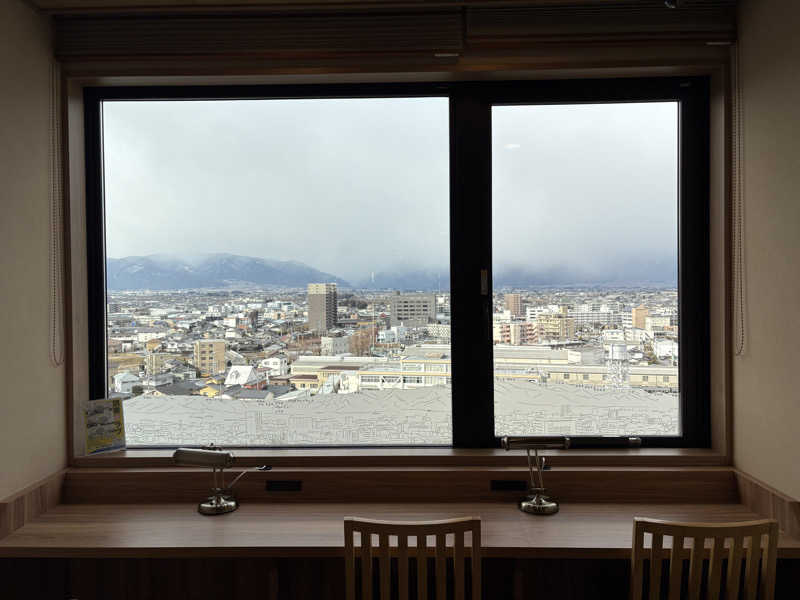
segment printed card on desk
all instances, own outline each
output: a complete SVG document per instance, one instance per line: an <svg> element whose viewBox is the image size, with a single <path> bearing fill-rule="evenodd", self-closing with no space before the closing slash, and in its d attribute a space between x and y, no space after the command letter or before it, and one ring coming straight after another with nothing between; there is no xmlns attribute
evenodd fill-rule
<svg viewBox="0 0 800 600"><path fill-rule="evenodd" d="M102 399L89 401L86 409L87 454L124 449L126 445L124 419L121 399Z"/></svg>

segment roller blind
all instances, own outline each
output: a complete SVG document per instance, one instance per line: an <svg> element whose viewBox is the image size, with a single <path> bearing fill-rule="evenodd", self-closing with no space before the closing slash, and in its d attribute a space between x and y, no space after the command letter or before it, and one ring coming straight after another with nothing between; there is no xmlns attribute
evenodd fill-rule
<svg viewBox="0 0 800 600"><path fill-rule="evenodd" d="M115 14L111 13L57 15L55 19L56 53L61 60L86 59L95 60L144 57L239 56L283 58L332 57L359 55L462 53L479 52L489 47L522 50L556 44L589 45L603 44L704 43L726 42L735 40L736 0L683 0L676 9L667 8L662 0L582 2L561 3L553 0L533 0L527 3L453 2L414 7L350 4L359 8L335 10L303 6L303 10L236 13Z"/></svg>

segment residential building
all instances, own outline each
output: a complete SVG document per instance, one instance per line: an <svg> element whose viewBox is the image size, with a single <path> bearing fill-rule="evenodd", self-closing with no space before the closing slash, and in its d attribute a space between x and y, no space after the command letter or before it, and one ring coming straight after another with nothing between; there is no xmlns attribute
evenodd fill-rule
<svg viewBox="0 0 800 600"><path fill-rule="evenodd" d="M604 311L579 311L569 311L569 316L574 319L576 327L591 327L598 323L602 326L613 325L620 325L622 321L622 317L620 313Z"/></svg>
<svg viewBox="0 0 800 600"><path fill-rule="evenodd" d="M493 325L493 343L498 344L507 344L515 346L538 343L538 329L536 323L522 321L509 323L503 322L495 322Z"/></svg>
<svg viewBox="0 0 800 600"><path fill-rule="evenodd" d="M202 376L212 375L223 372L226 368L227 364L225 354L225 341L217 339L197 340L194 345L194 365L199 371Z"/></svg>
<svg viewBox="0 0 800 600"><path fill-rule="evenodd" d="M504 295L505 308L510 311L512 317L517 318L523 316L521 297L520 293L510 293Z"/></svg>
<svg viewBox="0 0 800 600"><path fill-rule="evenodd" d="M335 283L309 283L307 289L308 311L308 324L309 330L320 332L324 332L335 327L336 323L337 309L337 287Z"/></svg>
<svg viewBox="0 0 800 600"><path fill-rule="evenodd" d="M658 329L669 328L671 325L671 317L667 315L650 315L645 318L645 330L652 331Z"/></svg>
<svg viewBox="0 0 800 600"><path fill-rule="evenodd" d="M528 321L535 321L539 315L554 312L547 306L531 306L529 305L525 307L525 319Z"/></svg>
<svg viewBox="0 0 800 600"><path fill-rule="evenodd" d="M141 386L141 381L139 377L131 372L126 371L117 374L113 376L113 387L115 392L120 393L133 393L133 388L137 386Z"/></svg>
<svg viewBox="0 0 800 600"><path fill-rule="evenodd" d="M320 355L335 355L349 353L350 351L350 336L342 335L337 336L322 336L320 339Z"/></svg>
<svg viewBox="0 0 800 600"><path fill-rule="evenodd" d="M228 371L224 384L226 387L236 385L246 388L252 388L259 389L267 385L268 381L266 374L261 372L252 366L232 366Z"/></svg>
<svg viewBox="0 0 800 600"><path fill-rule="evenodd" d="M149 375L154 375L162 372L166 370L165 363L169 360L174 360L174 356L168 353L164 353L148 352L145 356L144 364L145 366L145 372Z"/></svg>
<svg viewBox="0 0 800 600"><path fill-rule="evenodd" d="M267 372L270 377L277 377L289 374L288 361L285 356L273 356L263 360L259 364L259 368L266 368Z"/></svg>
<svg viewBox="0 0 800 600"><path fill-rule="evenodd" d="M634 328L645 329L646 327L646 319L649 315L649 309L643 305L637 307L632 309L632 325Z"/></svg>
<svg viewBox="0 0 800 600"><path fill-rule="evenodd" d="M378 331L377 336L378 343L394 344L395 343L404 343L407 338L408 328L401 326L395 326L388 329ZM431 328L430 324L427 328ZM430 329L428 329L429 333L430 336Z"/></svg>
<svg viewBox="0 0 800 600"><path fill-rule="evenodd" d="M319 389L320 381L316 374L298 374L290 376L289 380L292 386L299 390L306 390L315 391Z"/></svg>
<svg viewBox="0 0 800 600"><path fill-rule="evenodd" d="M559 313L547 314L541 314L537 317L536 324L538 339L541 340L547 339L552 340L556 339L561 340L573 339L575 335L575 320L563 312Z"/></svg>

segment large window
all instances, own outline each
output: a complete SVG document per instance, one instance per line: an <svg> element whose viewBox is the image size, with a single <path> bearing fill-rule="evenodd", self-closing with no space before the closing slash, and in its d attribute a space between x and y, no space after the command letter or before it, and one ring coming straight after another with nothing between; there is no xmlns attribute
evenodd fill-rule
<svg viewBox="0 0 800 600"><path fill-rule="evenodd" d="M220 445L261 446L454 445L460 447L492 447L501 435L642 436L646 445L708 446L708 91L704 78L652 80L218 88L90 88L86 90L91 395L122 397L130 446Z"/></svg>
<svg viewBox="0 0 800 600"><path fill-rule="evenodd" d="M681 433L679 396L678 239L678 101L661 102L505 105L492 107L493 336L495 375L495 430L498 435L644 435L677 436Z"/></svg>

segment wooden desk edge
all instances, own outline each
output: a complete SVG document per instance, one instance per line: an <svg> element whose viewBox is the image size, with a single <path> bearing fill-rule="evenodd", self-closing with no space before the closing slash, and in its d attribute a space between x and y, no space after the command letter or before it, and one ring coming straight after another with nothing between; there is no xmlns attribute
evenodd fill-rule
<svg viewBox="0 0 800 600"><path fill-rule="evenodd" d="M196 515L193 504L151 505L59 505L0 541L0 558L165 558L242 557L327 558L343 556L342 515L352 513L381 518L418 519L425 513L439 519L442 513L481 514L490 535L485 540L483 551L486 558L624 559L630 556L630 533L635 515L663 516L674 520L715 521L748 520L755 516L745 504L734 503L714 505L686 504L564 504L558 517L538 517L519 513L513 504L499 503L429 503L422 505L371 503L320 503L312 506L289 503L279 505L251 504L231 515L233 521L225 521L225 517L202 517ZM303 521L306 515L312 515L308 526L318 539L308 539L306 544L286 544L282 533L274 531L274 524ZM778 553L780 559L800 559L800 539L782 532ZM253 523L262 523L272 531L262 539L235 536L251 530ZM527 523L532 527L527 534L504 539L502 531L516 531ZM105 524L124 525L113 533L98 538L96 532L105 529ZM150 545L154 525L163 533L158 545ZM124 545L126 532L134 530L137 522L143 526L129 538L130 545ZM222 536L222 544L210 545L210 536ZM224 523L230 523L232 536L225 540ZM197 531L197 537L181 535L187 531ZM179 528L177 534L169 534L170 528ZM84 534L85 526L96 533Z"/></svg>
<svg viewBox="0 0 800 600"><path fill-rule="evenodd" d="M344 552L343 547L261 547L221 548L197 547L167 548L161 547L121 548L91 548L83 547L41 548L6 546L0 545L0 559L11 558L59 558L63 559L82 558L96 559L101 558L161 559L222 558L336 558L343 557ZM586 548L482 547L483 558L512 559L554 559L625 560L630 558L631 548ZM800 559L800 547L783 548L778 547L777 559L794 560Z"/></svg>

